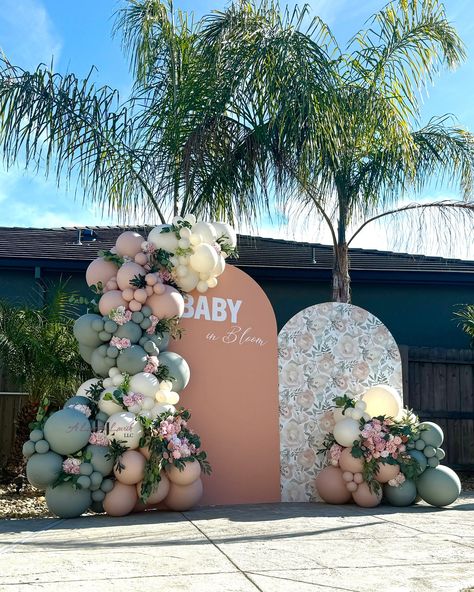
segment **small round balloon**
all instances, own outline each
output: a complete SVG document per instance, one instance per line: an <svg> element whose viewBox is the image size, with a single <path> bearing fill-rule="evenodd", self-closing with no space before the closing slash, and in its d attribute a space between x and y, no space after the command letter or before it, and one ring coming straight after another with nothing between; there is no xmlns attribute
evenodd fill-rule
<svg viewBox="0 0 474 592"><path fill-rule="evenodd" d="M335 504L343 504L348 502L351 498L351 493L347 490L346 483L342 477L343 473L339 468L330 466L320 471L317 476L315 482L316 488L320 496L326 503Z"/></svg>
<svg viewBox="0 0 474 592"><path fill-rule="evenodd" d="M347 447L352 447L355 440L359 439L360 433L360 427L359 422L351 418L347 417L336 423L333 430L333 434L336 442L342 446Z"/></svg>
<svg viewBox="0 0 474 592"><path fill-rule="evenodd" d="M444 439L444 435L442 430L440 426L432 422L422 422L419 426L421 430L421 437L426 444L435 448L439 448L442 444Z"/></svg>
<svg viewBox="0 0 474 592"><path fill-rule="evenodd" d="M353 473L362 473L364 466L363 459L353 457L351 452L351 448L344 448L339 459L339 464L340 468L344 471L349 471Z"/></svg>

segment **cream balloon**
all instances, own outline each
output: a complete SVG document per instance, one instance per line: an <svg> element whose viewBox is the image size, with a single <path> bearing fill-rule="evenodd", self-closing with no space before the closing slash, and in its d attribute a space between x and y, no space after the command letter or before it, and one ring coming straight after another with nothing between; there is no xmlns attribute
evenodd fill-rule
<svg viewBox="0 0 474 592"><path fill-rule="evenodd" d="M199 275L192 269L188 268L188 272L186 276L182 277L178 277L176 281L177 285L185 292L189 292L193 291L196 287L199 281Z"/></svg>
<svg viewBox="0 0 474 592"><path fill-rule="evenodd" d="M333 409L333 415L335 423L336 423L342 420L345 416L342 408L340 407L336 407L334 408Z"/></svg>
<svg viewBox="0 0 474 592"><path fill-rule="evenodd" d="M116 401L109 398L105 398L106 396L113 397L113 393L115 388L112 386L105 389L101 394L98 403L99 410L106 414L110 416L117 413L123 411L122 406Z"/></svg>
<svg viewBox="0 0 474 592"><path fill-rule="evenodd" d="M220 276L223 272L224 272L226 263L225 264L225 259L222 254L218 254L218 260L214 268L212 269L211 276L216 277Z"/></svg>
<svg viewBox="0 0 474 592"><path fill-rule="evenodd" d="M130 449L134 449L138 448L140 440L143 434L143 430L141 425L134 414L123 410L122 412L111 415L108 419L105 425L105 432L108 436L109 440L113 440L125 442L125 446Z"/></svg>
<svg viewBox="0 0 474 592"><path fill-rule="evenodd" d="M237 243L237 236L235 231L233 227L226 223L220 222L213 222L212 224L216 231L218 239L222 237L225 239L225 243L232 247L236 247Z"/></svg>
<svg viewBox="0 0 474 592"><path fill-rule="evenodd" d="M336 423L333 432L334 437L337 443L342 446L347 447L352 446L354 441L358 439L360 435L360 431L359 422L351 418L347 417Z"/></svg>
<svg viewBox="0 0 474 592"><path fill-rule="evenodd" d="M361 400L365 402L367 406L365 412L369 414L371 417L382 416L382 415L395 418L399 415L403 407L401 399L398 393L394 388L387 385L377 385L367 390L362 396Z"/></svg>
<svg viewBox="0 0 474 592"><path fill-rule="evenodd" d="M213 245L217 238L217 234L216 230L212 224L202 221L200 221L192 226L192 234L200 236L202 241Z"/></svg>
<svg viewBox="0 0 474 592"><path fill-rule="evenodd" d="M171 226L166 224L161 224L152 229L148 237L148 241L155 245L156 249L162 249L170 253L174 253L178 247L178 239L173 231L163 232L161 231L166 228L171 229Z"/></svg>
<svg viewBox="0 0 474 592"><path fill-rule="evenodd" d="M203 243L193 248L193 253L190 257L190 267L194 270L201 273L208 273L214 269L218 262L218 255L215 249L208 244Z"/></svg>
<svg viewBox="0 0 474 592"><path fill-rule="evenodd" d="M137 393L140 393L147 397L155 397L156 393L160 388L160 384L158 379L152 373L141 372L134 375L130 378L130 390Z"/></svg>
<svg viewBox="0 0 474 592"><path fill-rule="evenodd" d="M79 386L76 392L76 396L84 396L88 397L89 395L87 391L88 391L99 383L99 379L95 378L86 381Z"/></svg>

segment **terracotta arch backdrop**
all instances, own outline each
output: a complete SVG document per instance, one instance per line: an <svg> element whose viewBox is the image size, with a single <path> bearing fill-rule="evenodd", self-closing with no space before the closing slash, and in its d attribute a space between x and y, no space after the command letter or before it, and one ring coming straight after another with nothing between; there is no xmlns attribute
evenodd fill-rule
<svg viewBox="0 0 474 592"><path fill-rule="evenodd" d="M340 303L323 303L302 310L286 323L278 336L279 352L281 459L281 489L282 501L321 501L314 487L315 476L324 466L324 454L318 453L325 436L332 428L332 413L327 412L336 396L361 394L369 387L378 384L390 384L402 394L402 373L399 349L392 335L380 320L365 310L353 305Z"/></svg>
<svg viewBox="0 0 474 592"><path fill-rule="evenodd" d="M182 393L180 403L192 412L191 426L201 435L203 447L207 452L213 469L213 475L204 478L203 504L228 504L274 502L280 500L279 403L278 393L277 330L273 309L266 295L256 282L238 268L228 265L217 287L205 294L191 293L180 326L186 331L185 338L176 342L171 349L184 357L191 367L191 379L189 385Z"/></svg>

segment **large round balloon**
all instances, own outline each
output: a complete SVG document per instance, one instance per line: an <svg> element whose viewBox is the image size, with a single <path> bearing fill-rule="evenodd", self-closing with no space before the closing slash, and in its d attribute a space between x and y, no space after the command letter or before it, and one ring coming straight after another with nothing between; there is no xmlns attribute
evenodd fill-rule
<svg viewBox="0 0 474 592"><path fill-rule="evenodd" d="M190 257L190 266L196 271L200 273L207 273L211 272L218 262L218 255L214 247L206 243L202 243L194 248L194 252Z"/></svg>
<svg viewBox="0 0 474 592"><path fill-rule="evenodd" d="M117 238L115 246L118 255L125 256L133 258L135 255L141 251L141 245L145 239L139 234L133 231L125 231Z"/></svg>
<svg viewBox="0 0 474 592"><path fill-rule="evenodd" d="M103 501L103 507L106 513L112 516L124 516L130 513L133 509L138 500L138 496L134 485L127 485L116 481L114 487L109 493L107 493Z"/></svg>
<svg viewBox="0 0 474 592"><path fill-rule="evenodd" d="M154 398L159 389L159 381L156 376L150 373L140 372L130 377L130 390L134 392L143 394L145 396Z"/></svg>
<svg viewBox="0 0 474 592"><path fill-rule="evenodd" d="M418 464L419 465L418 474L421 474L427 467L427 459L423 452L415 449L411 449L413 450L408 450L407 454L413 458Z"/></svg>
<svg viewBox="0 0 474 592"><path fill-rule="evenodd" d="M196 505L202 497L203 487L201 479L197 479L188 485L179 485L171 482L168 494L164 501L167 507L176 511L185 511Z"/></svg>
<svg viewBox="0 0 474 592"><path fill-rule="evenodd" d="M92 466L93 470L100 473L104 476L108 475L112 472L114 463L113 458L109 454L109 450L108 446L101 446L89 444L86 449L86 453L89 453L91 456L90 463Z"/></svg>
<svg viewBox="0 0 474 592"><path fill-rule="evenodd" d="M115 360L107 356L107 345L102 345L95 349L92 354L90 363L92 368L95 373L103 378L108 377L109 370L115 366Z"/></svg>
<svg viewBox="0 0 474 592"><path fill-rule="evenodd" d="M43 454L34 454L30 457L26 466L26 475L29 482L35 487L39 489L44 489L49 486L54 484L58 478L62 470L62 464L63 460L61 456L54 452L50 451Z"/></svg>
<svg viewBox="0 0 474 592"><path fill-rule="evenodd" d="M338 467L329 466L320 471L317 476L315 482L316 488L320 496L326 503L335 504L343 504L348 502L351 498L351 493L347 490L346 483L342 476L343 472Z"/></svg>
<svg viewBox="0 0 474 592"><path fill-rule="evenodd" d="M366 411L371 417L382 416L396 417L401 413L403 406L401 399L397 391L393 388L387 385L377 385L369 389L362 395L361 400L367 404Z"/></svg>
<svg viewBox="0 0 474 592"><path fill-rule="evenodd" d="M93 378L88 380L83 383L77 388L76 395L79 396L88 396L88 393L91 388L97 385L98 385L99 379L97 378Z"/></svg>
<svg viewBox="0 0 474 592"><path fill-rule="evenodd" d="M392 479L393 479L399 474L400 470L400 466L397 464L391 464L380 462L378 465L378 470L375 475L375 479L380 483L386 483Z"/></svg>
<svg viewBox="0 0 474 592"><path fill-rule="evenodd" d="M52 513L61 518L74 518L79 516L88 509L92 502L91 493L88 489L75 489L71 483L66 482L54 487L47 487L45 494L46 502L49 509Z"/></svg>
<svg viewBox="0 0 474 592"><path fill-rule="evenodd" d="M401 485L396 487L386 484L384 485L383 492L386 501L392 505L401 507L412 505L417 496L416 486L413 480L406 479Z"/></svg>
<svg viewBox="0 0 474 592"><path fill-rule="evenodd" d="M145 276L146 272L144 268L140 265L134 262L127 262L122 265L117 274L117 283L120 290L124 290L128 288L132 287L131 281L140 276Z"/></svg>
<svg viewBox="0 0 474 592"><path fill-rule="evenodd" d="M422 429L421 433L421 437L427 446L428 445L432 446L435 448L439 448L442 444L444 439L444 435L442 430L440 426L432 422L423 422L418 426Z"/></svg>
<svg viewBox="0 0 474 592"><path fill-rule="evenodd" d="M424 501L432 505L441 507L449 505L457 499L461 492L461 483L459 478L455 472L448 467L439 465L435 468L427 468L419 477L417 481L417 489L419 494Z"/></svg>
<svg viewBox="0 0 474 592"><path fill-rule="evenodd" d="M73 331L74 336L81 345L92 347L98 347L102 342L97 332L93 327L93 322L102 320L101 316L94 314L85 314L80 317L74 322Z"/></svg>
<svg viewBox="0 0 474 592"><path fill-rule="evenodd" d="M145 506L150 506L158 504L164 500L168 494L170 487L170 482L165 473L161 471L160 481L156 484L152 490L152 492L148 498ZM141 496L142 483L144 482L140 481L136 486L138 496Z"/></svg>
<svg viewBox="0 0 474 592"><path fill-rule="evenodd" d="M229 224L221 222L213 222L212 224L216 230L217 238L223 238L225 241L225 243L232 247L236 247L237 243L237 236L235 231Z"/></svg>
<svg viewBox="0 0 474 592"><path fill-rule="evenodd" d="M146 460L144 456L136 450L127 450L119 459L119 461L114 468L114 475L119 482L129 485L134 485L143 480Z"/></svg>
<svg viewBox="0 0 474 592"><path fill-rule="evenodd" d="M172 390L179 393L181 391L187 386L190 378L190 371L189 366L186 361L177 353L165 351L167 352L161 352L158 357L159 363L167 367L169 371L170 379L173 385Z"/></svg>
<svg viewBox="0 0 474 592"><path fill-rule="evenodd" d="M143 371L148 362L146 351L139 345L134 344L130 347L123 350L116 360L117 367L122 373L126 373L132 375L139 373Z"/></svg>
<svg viewBox="0 0 474 592"><path fill-rule="evenodd" d="M358 486L357 490L352 493L352 496L356 504L362 507L370 508L379 505L382 499L382 491L381 487L376 490L370 489L367 483L363 482Z"/></svg>
<svg viewBox="0 0 474 592"><path fill-rule="evenodd" d="M143 434L143 430L141 425L134 413L123 411L124 412L116 413L109 417L105 425L105 432L108 436L109 440L115 440L118 442L123 442L126 447L130 449L134 449L138 448L140 440Z"/></svg>
<svg viewBox="0 0 474 592"><path fill-rule="evenodd" d="M188 485L200 478L201 472L201 468L199 462L196 461L192 462L187 462L182 470L173 465L169 465L167 468L167 476L171 482L180 485Z"/></svg>
<svg viewBox="0 0 474 592"><path fill-rule="evenodd" d="M104 286L113 277L117 275L118 267L112 262L101 258L97 258L90 263L86 271L86 281L88 286L97 285L100 281Z"/></svg>
<svg viewBox="0 0 474 592"><path fill-rule="evenodd" d="M141 327L137 324L131 321L124 324L117 329L114 334L116 337L129 339L132 344L137 343L142 336L142 331Z"/></svg>
<svg viewBox="0 0 474 592"><path fill-rule="evenodd" d="M362 473L364 466L363 459L353 457L351 453L351 448L344 448L339 459L339 465L342 471L348 471L352 473Z"/></svg>
<svg viewBox="0 0 474 592"><path fill-rule="evenodd" d="M151 308L154 315L160 319L176 317L181 317L184 312L184 298L176 288L167 285L163 287L166 289L162 294L154 294L147 299L147 305Z"/></svg>
<svg viewBox="0 0 474 592"><path fill-rule="evenodd" d="M71 408L58 410L49 417L44 426L44 437L49 442L51 450L59 454L66 455L76 453L87 444L91 433L91 428L88 418L81 412Z"/></svg>
<svg viewBox="0 0 474 592"><path fill-rule="evenodd" d="M360 427L359 422L351 418L348 417L343 419L335 424L333 432L336 442L342 446L347 447L352 447L355 440L357 440L360 436Z"/></svg>
<svg viewBox="0 0 474 592"><path fill-rule="evenodd" d="M174 253L178 247L178 239L175 234L175 233L171 231L171 226L167 224L161 224L151 230L148 236L148 241L155 245L156 249L162 249L169 252ZM162 232L163 229L166 232Z"/></svg>
<svg viewBox="0 0 474 592"><path fill-rule="evenodd" d="M122 306L125 307L127 306L127 302L122 296L122 290L111 290L104 293L101 297L98 304L101 315L107 316L114 309L116 309Z"/></svg>

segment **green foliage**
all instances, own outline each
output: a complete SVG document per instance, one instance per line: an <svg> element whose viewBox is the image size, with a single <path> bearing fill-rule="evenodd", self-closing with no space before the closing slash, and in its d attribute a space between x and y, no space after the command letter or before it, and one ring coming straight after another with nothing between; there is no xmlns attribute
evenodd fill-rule
<svg viewBox="0 0 474 592"><path fill-rule="evenodd" d="M76 391L77 385L87 379L90 370L79 354L72 330L76 308L70 299L71 294L65 291L65 286L60 284L50 295L45 305L40 307L26 306L15 306L5 301L0 301L0 358L7 374L14 377L19 386L27 391L32 400L48 406L59 406Z"/></svg>
<svg viewBox="0 0 474 592"><path fill-rule="evenodd" d="M169 333L172 339L181 339L183 334L185 330L179 326L180 321L180 317L176 316L164 319L160 319L156 325L155 330L155 334L160 334Z"/></svg>
<svg viewBox="0 0 474 592"><path fill-rule="evenodd" d="M336 406L336 407L343 408L343 412L344 411L349 408L354 408L356 400L346 395L334 398L334 402Z"/></svg>
<svg viewBox="0 0 474 592"><path fill-rule="evenodd" d="M471 339L471 346L474 347L474 305L470 304L467 304L453 314L459 319L458 324L462 329Z"/></svg>
<svg viewBox="0 0 474 592"><path fill-rule="evenodd" d="M130 285L136 288L145 288L147 284L146 285L145 275L139 274L133 277L130 281Z"/></svg>

